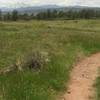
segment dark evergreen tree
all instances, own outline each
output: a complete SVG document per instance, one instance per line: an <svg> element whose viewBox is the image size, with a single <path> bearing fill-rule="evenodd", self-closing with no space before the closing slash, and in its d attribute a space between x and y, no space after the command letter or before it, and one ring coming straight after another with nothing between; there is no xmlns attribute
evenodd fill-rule
<svg viewBox="0 0 100 100"><path fill-rule="evenodd" d="M12 13L12 19L13 21L17 21L18 19L18 11L16 10L15 9Z"/></svg>
<svg viewBox="0 0 100 100"><path fill-rule="evenodd" d="M11 20L11 14L8 12L6 15L7 20Z"/></svg>
<svg viewBox="0 0 100 100"><path fill-rule="evenodd" d="M2 19L2 11L0 9L0 22Z"/></svg>

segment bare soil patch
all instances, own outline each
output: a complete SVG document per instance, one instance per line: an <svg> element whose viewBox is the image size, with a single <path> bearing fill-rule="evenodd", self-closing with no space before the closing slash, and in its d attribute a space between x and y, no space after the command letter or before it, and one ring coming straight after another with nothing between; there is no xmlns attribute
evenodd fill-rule
<svg viewBox="0 0 100 100"><path fill-rule="evenodd" d="M67 93L64 94L66 95L64 95L62 100L94 100L95 98L95 88L93 86L97 77L98 73L98 69L100 66L100 53L96 53L98 54L93 54L92 56L88 57L81 61L77 64L74 67L72 71L70 76L70 80Z"/></svg>

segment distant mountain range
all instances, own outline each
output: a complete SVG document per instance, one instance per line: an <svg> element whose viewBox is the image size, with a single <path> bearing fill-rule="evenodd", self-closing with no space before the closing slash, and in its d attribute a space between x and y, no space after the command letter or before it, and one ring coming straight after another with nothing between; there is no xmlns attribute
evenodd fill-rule
<svg viewBox="0 0 100 100"><path fill-rule="evenodd" d="M40 12L45 11L48 9L54 10L55 9L61 11L68 11L69 10L78 11L82 9L91 9L100 10L100 8L98 7L94 7L80 6L69 6L67 7L55 5L45 5L41 6L35 6L27 7L13 8L0 8L2 11L3 12L7 13L5 12L11 12L15 9L20 13L36 13Z"/></svg>
<svg viewBox="0 0 100 100"><path fill-rule="evenodd" d="M31 12L29 13L33 12L37 12L40 11L38 12L43 11L49 9L54 9L63 8L63 7L55 5L45 5L41 6L32 6L26 7L12 8L8 8L4 7L0 8L3 12L10 12L14 10L16 10L20 12L27 12L25 13L29 12L27 13Z"/></svg>

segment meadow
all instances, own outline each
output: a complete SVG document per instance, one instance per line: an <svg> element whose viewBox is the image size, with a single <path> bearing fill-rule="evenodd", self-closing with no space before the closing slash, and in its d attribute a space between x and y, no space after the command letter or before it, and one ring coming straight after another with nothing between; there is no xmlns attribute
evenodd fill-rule
<svg viewBox="0 0 100 100"><path fill-rule="evenodd" d="M89 55L100 51L100 20L65 20L59 21L55 20L57 21L29 21L7 22L0 22L0 69L5 68L13 64L14 64L21 59L28 58L34 52L39 52L47 56L48 61L46 65L44 65L41 69L33 71L34 70L15 71L2 75L0 75L0 100L56 100L59 95L66 90L66 85L64 84L68 83L69 78L69 74L75 63L82 58ZM98 91L98 99L99 100L100 100L100 95ZM100 77L97 82L100 83ZM100 87L99 83L97 87ZM97 90L100 91L100 88Z"/></svg>

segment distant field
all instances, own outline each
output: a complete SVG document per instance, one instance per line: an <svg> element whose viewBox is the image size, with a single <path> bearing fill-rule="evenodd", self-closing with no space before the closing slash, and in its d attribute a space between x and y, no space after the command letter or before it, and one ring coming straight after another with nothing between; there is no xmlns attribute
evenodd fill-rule
<svg viewBox="0 0 100 100"><path fill-rule="evenodd" d="M65 90L65 83L68 82L69 78L69 73L71 69L73 64L80 58L96 52L100 51L100 20L80 20L76 21L70 20L68 21L42 21L14 22L0 22L0 69L5 68L17 62L16 61L16 60L23 56L26 57L36 51L48 54L48 57L49 61L46 66L45 66L39 71L32 71L26 70L23 72L12 72L4 75L0 75L0 100L56 100L57 95L63 91ZM98 99L99 100L100 100L100 95Z"/></svg>

